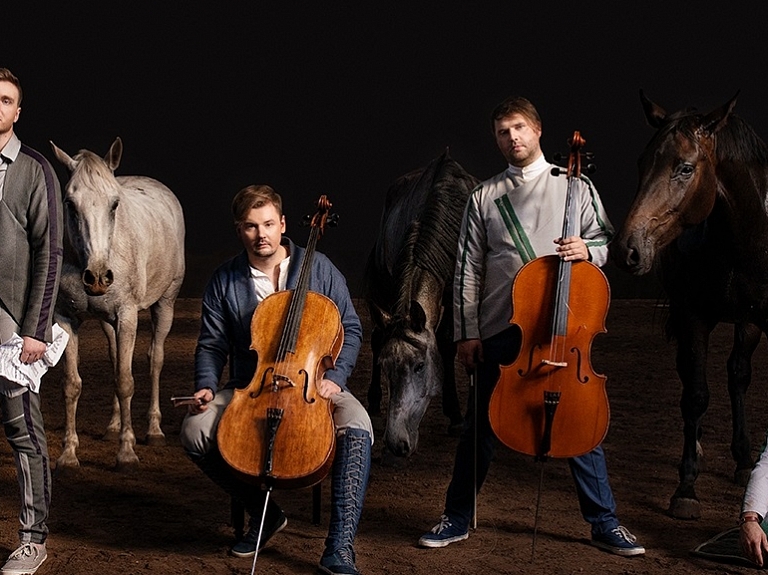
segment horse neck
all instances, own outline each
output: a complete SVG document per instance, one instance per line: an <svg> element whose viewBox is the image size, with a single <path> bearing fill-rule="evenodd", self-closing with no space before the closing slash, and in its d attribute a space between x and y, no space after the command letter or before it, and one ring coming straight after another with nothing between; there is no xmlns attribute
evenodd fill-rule
<svg viewBox="0 0 768 575"><path fill-rule="evenodd" d="M760 254L764 252L764 246L768 238L768 206L766 206L766 198L768 191L768 168L746 169L741 165L720 164L717 169L718 187L718 195L712 216L721 216L709 218L716 225L720 224L725 227L732 240L740 246L742 252ZM767 259L763 255L761 259Z"/></svg>
<svg viewBox="0 0 768 575"><path fill-rule="evenodd" d="M412 301L418 301L427 315L427 325L434 330L439 320L443 292L445 285L430 272L415 265L408 279L401 285L396 312L399 315L407 315Z"/></svg>

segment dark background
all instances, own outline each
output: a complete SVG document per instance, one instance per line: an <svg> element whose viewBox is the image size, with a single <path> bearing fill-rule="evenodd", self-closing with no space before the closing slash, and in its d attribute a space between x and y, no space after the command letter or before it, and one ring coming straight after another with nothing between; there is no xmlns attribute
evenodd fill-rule
<svg viewBox="0 0 768 575"><path fill-rule="evenodd" d="M636 159L652 133L644 119L638 96L639 88L669 111L693 105L705 112L726 102L740 89L736 111L765 136L768 132L766 69L766 5L754 2L748 9L726 2L713 8L686 2L525 3L505 2L320 2L316 3L62 2L52 8L36 2L5 4L0 14L0 66L8 67L20 78L24 92L21 117L15 128L22 140L52 158L49 139L72 155L83 147L103 155L117 135L124 141L124 156L117 175L140 174L160 179L178 195L186 216L188 274L181 296L198 297L215 265L239 249L228 210L233 194L249 183L269 183L285 197L289 236L304 244L308 232L297 225L321 194L327 194L341 218L339 227L326 233L319 246L346 273L353 295L359 295L362 266L375 238L386 189L395 178L430 161L448 147L452 156L480 180L506 168L490 132L488 117L492 108L509 94L525 95L537 105L544 124L542 144L546 156L568 151L567 141L575 129L582 133L598 167L593 177L615 227L621 226L637 185ZM654 281L631 278L607 266L615 297L654 297L660 294ZM68 174L56 165L63 184Z"/></svg>

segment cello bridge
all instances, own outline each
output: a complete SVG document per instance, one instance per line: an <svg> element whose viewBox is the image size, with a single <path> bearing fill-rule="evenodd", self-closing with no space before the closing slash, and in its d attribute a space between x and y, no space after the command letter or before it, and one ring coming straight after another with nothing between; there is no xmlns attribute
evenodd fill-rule
<svg viewBox="0 0 768 575"><path fill-rule="evenodd" d="M554 367L567 367L569 363L565 362L557 362L549 360L543 359L541 362L542 364Z"/></svg>
<svg viewBox="0 0 768 575"><path fill-rule="evenodd" d="M279 374L274 374L272 379L271 388L272 392L277 392L280 388L295 387L295 383L287 376Z"/></svg>

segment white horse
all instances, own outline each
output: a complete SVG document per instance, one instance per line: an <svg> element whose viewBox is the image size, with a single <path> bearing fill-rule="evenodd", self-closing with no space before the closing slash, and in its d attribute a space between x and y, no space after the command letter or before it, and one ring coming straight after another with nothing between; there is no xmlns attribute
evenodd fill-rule
<svg viewBox="0 0 768 575"><path fill-rule="evenodd" d="M149 308L151 313L152 333L149 355L151 387L147 444L164 444L165 438L160 426L159 379L164 359L164 343L172 325L175 301L185 273L184 240L185 229L182 209L176 197L165 185L151 178L136 176L113 176L122 155L122 141L117 137L103 159L84 149L72 158L51 142L55 156L71 173L64 194L66 230L65 254L55 319L71 335L64 357L65 434L62 453L57 462L57 469L80 466L76 453L79 443L76 428L76 408L83 387L78 368L78 328L87 317L98 319L107 338L115 379L116 390L112 415L105 437L119 436L117 470L128 470L137 466L139 461L134 450L136 440L131 421L131 402L134 391L132 367L139 311Z"/></svg>

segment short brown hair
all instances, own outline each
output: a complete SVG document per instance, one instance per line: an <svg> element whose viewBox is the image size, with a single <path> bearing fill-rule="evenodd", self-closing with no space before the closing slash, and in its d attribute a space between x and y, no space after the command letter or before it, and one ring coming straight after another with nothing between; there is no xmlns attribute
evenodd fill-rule
<svg viewBox="0 0 768 575"><path fill-rule="evenodd" d="M510 96L494 108L491 117L491 127L494 131L496 121L506 118L514 114L520 114L530 121L537 129L541 130L542 126L540 117L535 107L528 99L518 96Z"/></svg>
<svg viewBox="0 0 768 575"><path fill-rule="evenodd" d="M21 85L18 79L11 71L6 68L0 68L0 81L6 81L14 85L17 89L19 93L19 101L17 102L17 106L21 106L22 94L22 90Z"/></svg>
<svg viewBox="0 0 768 575"><path fill-rule="evenodd" d="M238 192L234 198L232 204L232 212L236 226L244 222L251 210L269 204L274 205L277 210L280 217L282 217L282 200L280 195L271 187L267 185L249 185Z"/></svg>

